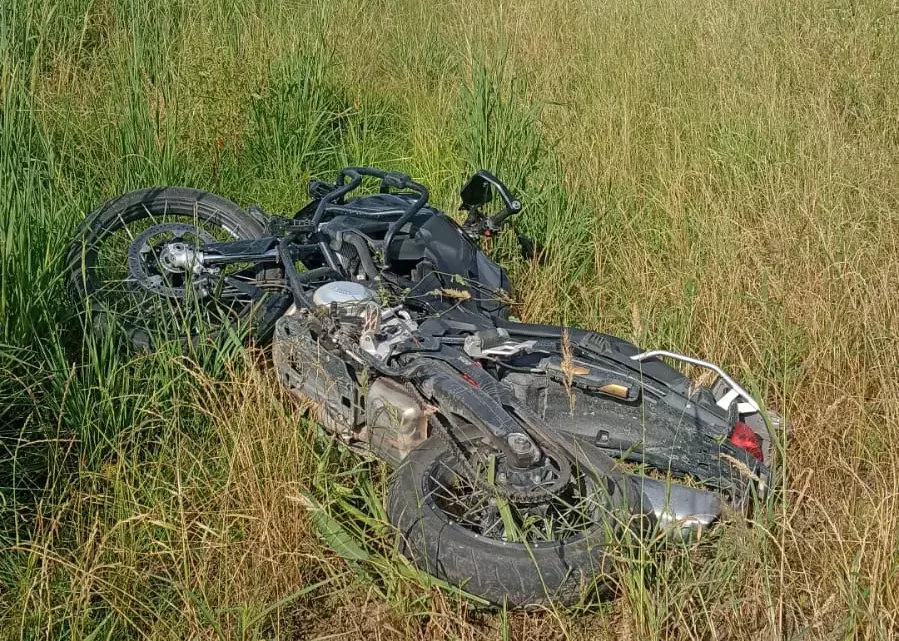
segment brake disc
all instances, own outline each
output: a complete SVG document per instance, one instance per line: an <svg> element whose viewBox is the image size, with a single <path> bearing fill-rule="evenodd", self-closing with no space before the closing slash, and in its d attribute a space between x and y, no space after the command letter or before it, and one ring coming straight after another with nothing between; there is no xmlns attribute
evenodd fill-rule
<svg viewBox="0 0 899 641"><path fill-rule="evenodd" d="M204 292L208 273L204 268L196 269L196 255L201 244L215 242L215 236L197 226L181 223L162 223L151 226L136 236L129 246L128 253L128 267L130 279L139 286L155 294L179 299L183 299L189 290Z"/></svg>

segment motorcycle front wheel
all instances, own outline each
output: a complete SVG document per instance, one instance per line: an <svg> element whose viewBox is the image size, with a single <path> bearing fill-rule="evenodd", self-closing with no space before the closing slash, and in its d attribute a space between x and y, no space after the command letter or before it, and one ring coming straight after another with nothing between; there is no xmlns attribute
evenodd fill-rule
<svg viewBox="0 0 899 641"><path fill-rule="evenodd" d="M149 351L166 342L196 343L203 339L218 340L231 332L242 336L252 329L259 336L271 328L259 326L264 304L284 289L280 267L274 264L237 263L213 267L204 266L200 258L203 244L253 239L264 236L264 228L236 204L213 194L185 187L154 187L128 193L107 202L90 214L78 228L67 258L67 290L78 311L88 313L93 331L111 327L128 338L132 350Z"/></svg>

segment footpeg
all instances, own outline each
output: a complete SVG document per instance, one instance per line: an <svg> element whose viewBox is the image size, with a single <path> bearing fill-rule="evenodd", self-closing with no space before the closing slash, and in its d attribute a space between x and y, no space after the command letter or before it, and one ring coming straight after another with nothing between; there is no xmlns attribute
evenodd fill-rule
<svg viewBox="0 0 899 641"><path fill-rule="evenodd" d="M476 359L488 357L495 357L506 358L529 351L536 345L536 341L517 341L510 338L507 330L500 328L480 331L465 338L463 349L471 358Z"/></svg>

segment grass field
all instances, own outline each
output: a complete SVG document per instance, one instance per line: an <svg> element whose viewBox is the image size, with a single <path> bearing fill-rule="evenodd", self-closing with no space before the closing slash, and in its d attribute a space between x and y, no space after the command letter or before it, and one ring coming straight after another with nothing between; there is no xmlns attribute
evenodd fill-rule
<svg viewBox="0 0 899 641"><path fill-rule="evenodd" d="M197 0L4 0L0 5L0 436L0 637L55 640L333 638L887 639L899 633L899 17L886 1L525 0L504 2ZM350 163L399 169L432 186L436 203L452 209L464 174L489 167L520 193L526 209L518 225L547 245L547 263L534 266L509 257L524 318L610 331L649 346L676 348L721 362L794 425L782 470L784 490L751 524L735 520L692 546L654 545L618 560L618 598L565 611L498 613L427 583L396 555L382 512L386 470L330 445L277 390L261 356L234 350L200 355L202 369L172 353L125 359L104 339L84 341L62 292L62 257L74 225L98 203L129 189L161 183L197 186L268 210L290 212L304 203L306 180Z"/></svg>

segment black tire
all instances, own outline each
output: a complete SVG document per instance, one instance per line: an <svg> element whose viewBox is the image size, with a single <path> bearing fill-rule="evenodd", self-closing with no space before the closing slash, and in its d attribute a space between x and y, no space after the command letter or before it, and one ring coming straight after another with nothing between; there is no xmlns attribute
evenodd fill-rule
<svg viewBox="0 0 899 641"><path fill-rule="evenodd" d="M606 550L612 529L607 524L593 523L580 534L566 540L535 543L513 543L481 535L452 521L430 497L430 476L437 462L450 455L444 442L435 435L411 453L396 471L389 489L387 508L390 521L398 529L400 551L424 571L494 604L512 607L536 607L550 604L569 605L575 603L588 591L596 588L604 595L609 593L610 560Z"/></svg>
<svg viewBox="0 0 899 641"><path fill-rule="evenodd" d="M237 240L259 238L265 234L263 226L235 203L210 193L186 187L153 187L130 192L108 201L91 213L78 227L66 261L67 276L66 283L68 293L78 311L85 310L91 315L91 325L95 328L108 327L113 321L108 301L103 300L104 278L99 265L100 248L117 233L127 232L129 238L133 238L132 226L149 225L160 219L167 221L182 221L188 225L205 225L218 230L221 237L211 234L218 240ZM141 351L153 348L157 337L131 320L122 324L133 349ZM274 280L280 277L280 268L272 264L252 268L260 279ZM242 322L262 315L258 305L247 305L245 310L235 316L233 320ZM122 296L142 294L146 298L148 293L131 284ZM255 327L257 337L269 333L272 327ZM222 333L227 323L222 321L221 326L211 328L211 334ZM181 335L176 339L186 342L193 338Z"/></svg>

